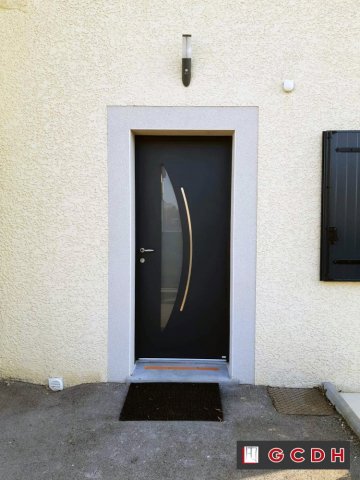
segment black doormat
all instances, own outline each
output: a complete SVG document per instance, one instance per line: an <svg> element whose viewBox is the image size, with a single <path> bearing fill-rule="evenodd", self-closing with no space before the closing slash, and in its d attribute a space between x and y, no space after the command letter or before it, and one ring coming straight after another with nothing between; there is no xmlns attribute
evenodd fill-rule
<svg viewBox="0 0 360 480"><path fill-rule="evenodd" d="M134 420L143 420L172 421L176 420L191 421L223 421L223 415L220 395L219 384L215 383L132 383L129 388L120 416L119 420L123 421Z"/></svg>

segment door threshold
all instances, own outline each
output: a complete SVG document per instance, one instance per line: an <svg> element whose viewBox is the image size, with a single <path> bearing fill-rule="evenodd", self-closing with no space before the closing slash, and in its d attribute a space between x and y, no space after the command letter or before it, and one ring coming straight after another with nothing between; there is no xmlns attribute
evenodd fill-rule
<svg viewBox="0 0 360 480"><path fill-rule="evenodd" d="M146 382L175 382L179 383L183 382L206 383L228 383L232 381L228 369L228 364L223 360L207 360L175 359L140 359L136 362L133 374L127 378L129 382L145 383Z"/></svg>
<svg viewBox="0 0 360 480"><path fill-rule="evenodd" d="M140 358L136 361L139 362L147 362L152 363L156 362L161 363L167 362L172 363L189 363L187 362L194 363L200 362L203 363L226 363L226 359L210 359L178 358Z"/></svg>

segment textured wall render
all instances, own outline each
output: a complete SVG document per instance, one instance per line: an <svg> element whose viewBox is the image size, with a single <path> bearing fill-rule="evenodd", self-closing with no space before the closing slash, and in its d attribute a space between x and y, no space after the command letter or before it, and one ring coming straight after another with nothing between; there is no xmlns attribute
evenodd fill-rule
<svg viewBox="0 0 360 480"><path fill-rule="evenodd" d="M323 0L183 1L147 0L27 0L26 9L0 8L0 56L5 67L0 71L1 238L1 302L0 375L43 383L49 375L64 375L67 384L106 379L107 291L107 202L106 105L254 105L260 107L258 219L256 382L283 385L312 385L330 379L343 388L360 388L359 372L360 304L359 284L319 283L319 247L321 148L321 131L327 129L360 129L359 96L360 13L357 0L328 0L325 9ZM186 90L180 82L181 33L193 33L193 80ZM295 78L297 89L290 95L281 91L282 78Z"/></svg>

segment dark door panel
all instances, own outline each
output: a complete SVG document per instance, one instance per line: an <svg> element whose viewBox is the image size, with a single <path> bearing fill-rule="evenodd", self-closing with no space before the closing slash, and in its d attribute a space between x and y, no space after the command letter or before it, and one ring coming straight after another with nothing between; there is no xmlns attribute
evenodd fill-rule
<svg viewBox="0 0 360 480"><path fill-rule="evenodd" d="M136 153L136 243L137 247L136 266L136 357L163 358L228 358L229 342L229 279L231 162L231 137L210 137L138 136L135 143ZM140 252L141 248L155 250L152 252Z"/></svg>

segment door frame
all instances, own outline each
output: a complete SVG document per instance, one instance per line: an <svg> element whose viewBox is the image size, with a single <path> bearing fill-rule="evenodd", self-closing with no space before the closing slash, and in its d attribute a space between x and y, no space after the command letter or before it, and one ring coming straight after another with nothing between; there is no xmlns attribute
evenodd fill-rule
<svg viewBox="0 0 360 480"><path fill-rule="evenodd" d="M108 287L108 381L124 382L133 371L135 363L135 140L135 135L219 135L232 137L231 238L230 261L230 331L229 374L234 381L251 384L255 382L256 241L257 178L258 107L171 107L109 106L107 111L108 127L108 195L109 209L108 226L109 230Z"/></svg>

